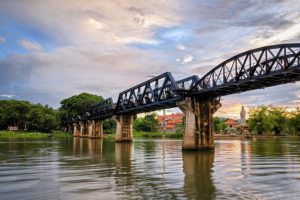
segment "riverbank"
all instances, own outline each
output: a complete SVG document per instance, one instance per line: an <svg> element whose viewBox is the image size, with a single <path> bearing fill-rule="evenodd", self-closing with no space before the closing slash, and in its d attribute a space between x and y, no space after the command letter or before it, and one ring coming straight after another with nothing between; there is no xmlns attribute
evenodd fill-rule
<svg viewBox="0 0 300 200"><path fill-rule="evenodd" d="M15 132L11 131L0 131L0 138L16 138L33 139L38 139L55 138L63 138L72 137L72 134L66 132L60 131L56 131L52 133L31 132L17 131Z"/></svg>
<svg viewBox="0 0 300 200"><path fill-rule="evenodd" d="M134 131L133 136L133 138L140 139L182 139L183 134L181 133L176 133L166 132L168 133L160 132L146 132ZM115 139L115 134L104 134L104 139L113 140Z"/></svg>
<svg viewBox="0 0 300 200"><path fill-rule="evenodd" d="M60 131L56 131L52 133L30 132L15 131L17 132L9 131L0 131L0 139L3 138L14 138L35 139L58 138L64 138L73 137L73 135L67 132ZM299 139L300 135L243 135L221 134L215 134L214 137L215 140L261 140L268 139L289 138L294 137ZM162 132L146 132L134 131L133 136L133 138L138 139L182 139L183 135L182 133ZM107 140L114 140L115 138L115 134L104 134L104 139Z"/></svg>
<svg viewBox="0 0 300 200"><path fill-rule="evenodd" d="M215 140L270 140L268 139L272 140L282 138L300 138L300 135L259 135L255 134L247 135L241 135L223 134L215 134L214 137Z"/></svg>

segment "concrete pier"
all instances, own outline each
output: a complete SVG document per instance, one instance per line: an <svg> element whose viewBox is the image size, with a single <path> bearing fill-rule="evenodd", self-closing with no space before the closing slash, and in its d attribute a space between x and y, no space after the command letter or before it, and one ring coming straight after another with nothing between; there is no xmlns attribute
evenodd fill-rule
<svg viewBox="0 0 300 200"><path fill-rule="evenodd" d="M221 106L219 99L202 99L198 97L187 97L182 101L178 102L177 105L185 114L185 126L183 139L183 143L182 150L210 150L214 149L213 125L213 115Z"/></svg>
<svg viewBox="0 0 300 200"><path fill-rule="evenodd" d="M88 123L88 137L91 139L99 139L103 138L103 121L101 120L89 120Z"/></svg>
<svg viewBox="0 0 300 200"><path fill-rule="evenodd" d="M75 123L73 123L73 137L79 137L80 135L80 128L79 124Z"/></svg>
<svg viewBox="0 0 300 200"><path fill-rule="evenodd" d="M117 123L116 129L116 133L115 140L117 142L132 142L133 140L133 126L132 128L133 121L135 117L135 115L128 115L123 114L115 116L115 119Z"/></svg>
<svg viewBox="0 0 300 200"><path fill-rule="evenodd" d="M80 128L80 137L88 137L88 128L87 121L81 121L79 122Z"/></svg>

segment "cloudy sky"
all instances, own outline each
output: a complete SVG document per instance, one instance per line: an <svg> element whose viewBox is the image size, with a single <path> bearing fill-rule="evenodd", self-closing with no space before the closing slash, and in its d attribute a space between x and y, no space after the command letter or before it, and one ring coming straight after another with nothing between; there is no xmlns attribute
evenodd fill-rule
<svg viewBox="0 0 300 200"><path fill-rule="evenodd" d="M148 0L51 0L47 1L33 0L0 0L0 99L22 99L58 107L62 99L85 91L116 99L119 92L144 80L151 76L158 75L166 71L172 72L176 80L195 74L201 76L221 62L240 52L266 45L281 43L300 42L300 0L227 0ZM264 104L272 104L292 108L300 105L300 82L294 84L290 84L223 97L223 106L218 114L236 117L242 104L248 107Z"/></svg>

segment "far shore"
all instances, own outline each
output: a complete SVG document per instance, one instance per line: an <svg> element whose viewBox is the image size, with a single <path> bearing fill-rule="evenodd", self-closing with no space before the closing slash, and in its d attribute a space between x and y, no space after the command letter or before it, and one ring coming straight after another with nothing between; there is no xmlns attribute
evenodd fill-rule
<svg viewBox="0 0 300 200"><path fill-rule="evenodd" d="M12 138L27 139L36 139L59 138L71 138L74 136L70 133L61 131L57 131L50 133L33 132L15 131L17 132L12 131L8 131L4 130L5 131L0 131L0 139L8 139ZM298 138L300 137L299 133L298 135L267 135L249 134L245 135L237 134L214 134L214 139L217 140L266 140L270 139L271 140L281 138ZM168 133L158 132L143 132L135 131L133 135L134 140L135 139L182 139L182 133L174 133L166 132ZM107 140L114 140L115 136L115 134L104 134L104 139Z"/></svg>

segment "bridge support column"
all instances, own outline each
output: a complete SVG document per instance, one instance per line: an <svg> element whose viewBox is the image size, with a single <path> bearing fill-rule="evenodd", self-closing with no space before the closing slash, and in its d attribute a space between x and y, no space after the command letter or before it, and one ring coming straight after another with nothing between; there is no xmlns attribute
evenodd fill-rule
<svg viewBox="0 0 300 200"><path fill-rule="evenodd" d="M183 141L183 150L201 150L214 149L213 125L213 115L221 106L219 99L202 99L198 97L187 97L182 101L177 103L177 105L185 114L185 125Z"/></svg>
<svg viewBox="0 0 300 200"><path fill-rule="evenodd" d="M98 139L103 138L103 121L101 120L90 120L92 121L88 121L88 133L90 134L88 134L90 139Z"/></svg>
<svg viewBox="0 0 300 200"><path fill-rule="evenodd" d="M73 137L79 137L80 135L79 125L77 123L73 123Z"/></svg>
<svg viewBox="0 0 300 200"><path fill-rule="evenodd" d="M85 121L81 121L79 122L80 128L80 137L88 137L88 131L87 122Z"/></svg>
<svg viewBox="0 0 300 200"><path fill-rule="evenodd" d="M115 116L115 119L117 123L115 141L118 142L132 142L133 140L133 126L132 128L133 121L135 116L133 115L128 115L123 114Z"/></svg>

